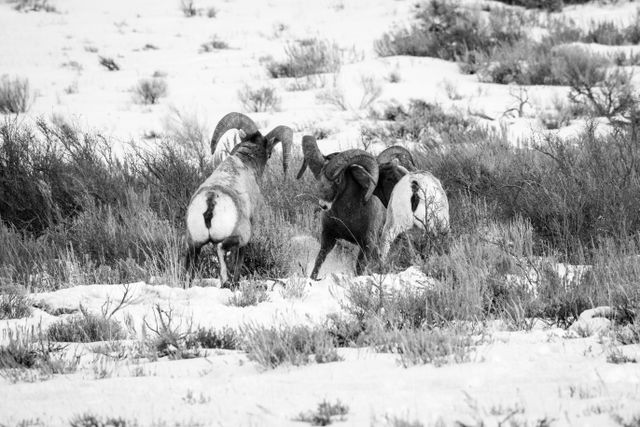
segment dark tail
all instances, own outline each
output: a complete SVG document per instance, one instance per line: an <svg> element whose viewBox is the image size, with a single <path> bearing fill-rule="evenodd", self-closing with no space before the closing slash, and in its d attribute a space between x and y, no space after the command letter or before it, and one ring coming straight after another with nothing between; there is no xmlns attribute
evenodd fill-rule
<svg viewBox="0 0 640 427"><path fill-rule="evenodd" d="M215 205L215 200L216 196L215 193L210 193L207 198L207 210L204 212L203 216L205 223L205 227L210 228L211 226L211 220L213 216L213 213Z"/></svg>
<svg viewBox="0 0 640 427"><path fill-rule="evenodd" d="M419 204L420 200L419 194L418 193L420 189L418 182L414 180L414 181L411 182L411 186L412 194L410 201L411 201L411 206L412 212L415 212Z"/></svg>

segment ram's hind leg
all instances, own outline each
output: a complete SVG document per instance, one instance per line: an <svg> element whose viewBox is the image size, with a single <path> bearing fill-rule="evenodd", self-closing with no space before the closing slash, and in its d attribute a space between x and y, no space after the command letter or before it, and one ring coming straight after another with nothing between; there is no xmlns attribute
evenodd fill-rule
<svg viewBox="0 0 640 427"><path fill-rule="evenodd" d="M228 271L226 263L225 258L226 251L222 247L222 243L217 243L216 248L219 264L219 272L220 286L225 288L228 284Z"/></svg>
<svg viewBox="0 0 640 427"><path fill-rule="evenodd" d="M225 258L226 253L231 250L233 252L237 255L235 264L237 264L237 258L240 256L237 254L240 241L239 236L234 235L226 238L220 243L217 245L217 249L218 257L220 265L220 275L221 287L230 287L228 270ZM236 274L234 270L234 282L238 282L235 280Z"/></svg>
<svg viewBox="0 0 640 427"><path fill-rule="evenodd" d="M374 266L376 264L369 264L374 262L378 263L377 269L379 267L379 263L380 259L379 250L375 243L370 242L362 246L361 247L357 258L356 265L356 275L362 275L365 271L368 265Z"/></svg>
<svg viewBox="0 0 640 427"><path fill-rule="evenodd" d="M233 279L234 283L238 283L239 281L240 275L242 268L244 259L245 249L244 247L237 247L235 251L235 262Z"/></svg>
<svg viewBox="0 0 640 427"><path fill-rule="evenodd" d="M197 264L198 259L202 246L203 245L193 244L193 243L188 246L185 256L185 266L186 277L185 288L190 287L192 281L195 275Z"/></svg>

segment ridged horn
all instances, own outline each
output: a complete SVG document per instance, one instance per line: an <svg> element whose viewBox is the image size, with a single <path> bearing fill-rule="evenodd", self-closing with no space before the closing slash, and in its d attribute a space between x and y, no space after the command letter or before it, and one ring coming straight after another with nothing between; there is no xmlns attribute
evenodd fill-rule
<svg viewBox="0 0 640 427"><path fill-rule="evenodd" d="M264 138L268 141L267 154L270 155L276 143L280 141L282 145L283 169L286 177L290 160L293 141L293 132L291 128L283 125L279 125L269 132Z"/></svg>
<svg viewBox="0 0 640 427"><path fill-rule="evenodd" d="M302 139L302 147L304 160L300 170L297 175L297 179L300 179L308 166L315 178L319 179L322 168L325 162L325 156L323 156L318 147L315 138L309 135L305 135Z"/></svg>
<svg viewBox="0 0 640 427"><path fill-rule="evenodd" d="M244 131L247 137L254 134L259 131L258 130L257 126L251 118L241 113L235 112L231 112L224 116L218 123L214 131L211 141L211 153L214 154L217 145L222 136L230 129L238 129Z"/></svg>
<svg viewBox="0 0 640 427"><path fill-rule="evenodd" d="M414 160L412 155L409 150L404 147L400 146L391 146L384 150L377 156L377 160L378 164L382 164L391 162L392 160L397 159L400 165L409 170L415 170L416 168Z"/></svg>
<svg viewBox="0 0 640 427"><path fill-rule="evenodd" d="M341 153L330 161L325 170L325 174L329 180L334 180L348 167L352 165L357 164L365 168L367 172L371 175L373 181L368 188L364 198L365 201L369 200L374 191L377 184L379 172L377 160L372 155L365 151L358 149L350 149Z"/></svg>

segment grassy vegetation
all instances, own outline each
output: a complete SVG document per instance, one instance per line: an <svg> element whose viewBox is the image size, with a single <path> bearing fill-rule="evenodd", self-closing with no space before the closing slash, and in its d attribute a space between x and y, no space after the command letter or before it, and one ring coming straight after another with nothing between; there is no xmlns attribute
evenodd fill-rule
<svg viewBox="0 0 640 427"><path fill-rule="evenodd" d="M121 417L107 416L103 417L90 413L86 413L75 416L69 420L69 425L72 427L134 427L139 425L137 421L128 420Z"/></svg>
<svg viewBox="0 0 640 427"><path fill-rule="evenodd" d="M300 325L292 326L286 325L262 326L247 324L240 331L244 338L243 349L247 352L248 358L255 361L265 368L271 369L285 363L297 366L309 364L313 359L316 363L326 363L341 360L340 356L336 353L336 347L333 340L326 330L320 327L311 327Z"/></svg>
<svg viewBox="0 0 640 427"><path fill-rule="evenodd" d="M236 330L226 327L219 330L209 329L199 327L194 333L191 339L197 343L203 348L208 349L220 349L233 350L239 348L240 344L240 339Z"/></svg>
<svg viewBox="0 0 640 427"><path fill-rule="evenodd" d="M15 332L8 331L8 342L0 347L0 375L12 382L31 382L49 379L55 374L64 374L76 372L79 361L79 354L67 354L66 346L46 340L43 332L32 329L27 331Z"/></svg>
<svg viewBox="0 0 640 427"><path fill-rule="evenodd" d="M246 85L238 91L238 97L245 111L250 112L260 112L278 110L281 100L275 88L266 86L258 88L253 88L247 85Z"/></svg>
<svg viewBox="0 0 640 427"><path fill-rule="evenodd" d="M30 299L26 294L24 289L20 287L11 285L5 286L0 286L0 320L5 319L13 319L27 317L31 314L31 304Z"/></svg>
<svg viewBox="0 0 640 427"><path fill-rule="evenodd" d="M440 178L449 196L452 232L445 242L429 242L429 236L416 236L410 241L398 239L391 264L401 269L415 263L438 282L414 306L427 306L426 314L413 325L437 325L441 322L462 319L470 320L493 316L503 317L515 328L528 327L525 318L535 316L550 318L560 324L570 324L582 310L599 305L610 305L627 309L639 306L638 288L633 282L638 275L636 259L640 221L635 199L629 195L640 190L635 161L640 160L635 127L620 127L608 135L598 135L592 125L574 139L565 142L551 136L530 148L515 148L499 134L480 129L470 121L468 131L456 132L460 119L455 115L441 114L436 107L415 101L406 112L389 114L393 120L378 127L363 129L364 135L376 141L380 138L388 143L390 135L424 143L414 154L420 168L431 171ZM589 272L562 278L556 271L556 262L593 265ZM365 302L374 296L364 291L362 300L355 306L374 307L386 306L384 301ZM427 111L434 111L438 125L434 126ZM416 135L410 132L414 129L424 129ZM386 320L392 325L404 322Z"/></svg>
<svg viewBox="0 0 640 427"><path fill-rule="evenodd" d="M119 340L127 337L120 323L106 316L102 316L88 312L87 310L81 307L81 314L71 316L53 323L47 330L47 337L50 341L65 342L78 342L85 343L89 342Z"/></svg>
<svg viewBox="0 0 640 427"><path fill-rule="evenodd" d="M210 39L210 40L206 42L201 44L199 52L206 53L213 52L217 50L221 50L230 48L227 42L214 35Z"/></svg>
<svg viewBox="0 0 640 427"><path fill-rule="evenodd" d="M27 112L30 107L33 100L33 96L28 79L25 79L17 77L12 78L4 74L0 79L0 114L15 114Z"/></svg>
<svg viewBox="0 0 640 427"><path fill-rule="evenodd" d="M588 104L596 115L610 117L619 113L629 113L638 99L637 91L632 90L630 72L611 67L637 62L625 54L608 56L596 55L578 47L565 44L573 42L596 43L612 45L636 45L640 39L640 12L626 28L609 21L594 22L586 31L570 19L554 17L543 18L513 9L495 8L487 15L449 0L430 0L417 6L412 26L386 32L374 45L379 56L401 55L430 56L458 62L463 73L477 74L480 81L506 84L515 83L523 85L569 85L572 89L571 101ZM562 9L562 1L512 0L504 2L533 8ZM542 29L542 37L528 37L526 27Z"/></svg>
<svg viewBox="0 0 640 427"><path fill-rule="evenodd" d="M56 289L62 286L93 283L120 283L159 277L170 284L182 281L184 212L192 193L214 168L207 154L207 141L199 127L180 118L170 128L171 139L160 139L147 149L132 145L125 156L116 157L112 152L111 143L100 135L83 133L64 123L53 124L42 121L31 127L10 121L0 125L0 162L3 172L0 182L0 217L0 277L4 283L22 285L33 290ZM286 276L291 263L290 240L295 230L313 232L317 227L313 212L297 198L310 183L311 177L298 181L282 176L279 155L274 155L261 184L267 199L263 214L259 219L255 241L247 248L245 272L254 278ZM200 275L217 276L217 264L210 252L204 252Z"/></svg>
<svg viewBox="0 0 640 427"><path fill-rule="evenodd" d="M57 11L56 7L48 0L10 0L9 3L15 3L14 8L19 11L26 12L35 12L42 11L52 13L56 13Z"/></svg>
<svg viewBox="0 0 640 427"><path fill-rule="evenodd" d="M229 299L229 304L233 306L242 307L252 306L268 300L268 295L264 285L258 282L241 282L238 291Z"/></svg>
<svg viewBox="0 0 640 427"><path fill-rule="evenodd" d="M285 59L281 61L270 59L265 60L265 66L270 76L274 78L291 77L297 78L315 74L333 72L338 71L342 63L343 57L343 50L336 44L325 40L321 40L314 38L309 38L295 41L286 45L285 50Z"/></svg>
<svg viewBox="0 0 640 427"><path fill-rule="evenodd" d="M141 79L134 88L134 99L141 104L156 104L162 96L164 98L167 94L167 88L168 86L164 78L155 77L150 79Z"/></svg>
<svg viewBox="0 0 640 427"><path fill-rule="evenodd" d="M301 413L293 420L297 421L306 422L314 426L326 426L331 424L335 421L345 421L350 408L339 400L334 403L324 400L319 403L317 409L313 411L309 411L305 413Z"/></svg>
<svg viewBox="0 0 640 427"><path fill-rule="evenodd" d="M565 5L580 4L588 3L591 0L497 0L506 4L516 6L521 6L530 9L542 9L551 12L557 12L562 10Z"/></svg>
<svg viewBox="0 0 640 427"><path fill-rule="evenodd" d="M120 70L120 66L113 58L109 57L107 57L99 56L99 63L109 71L116 71Z"/></svg>

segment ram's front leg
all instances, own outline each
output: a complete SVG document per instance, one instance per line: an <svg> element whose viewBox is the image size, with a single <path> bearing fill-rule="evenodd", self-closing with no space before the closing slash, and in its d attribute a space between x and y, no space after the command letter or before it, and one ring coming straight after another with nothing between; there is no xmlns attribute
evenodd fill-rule
<svg viewBox="0 0 640 427"><path fill-rule="evenodd" d="M310 277L314 280L317 280L317 276L321 267L327 256L331 251L334 247L336 243L336 238L327 234L323 232L321 239L321 245L320 250L316 258L313 270Z"/></svg>

